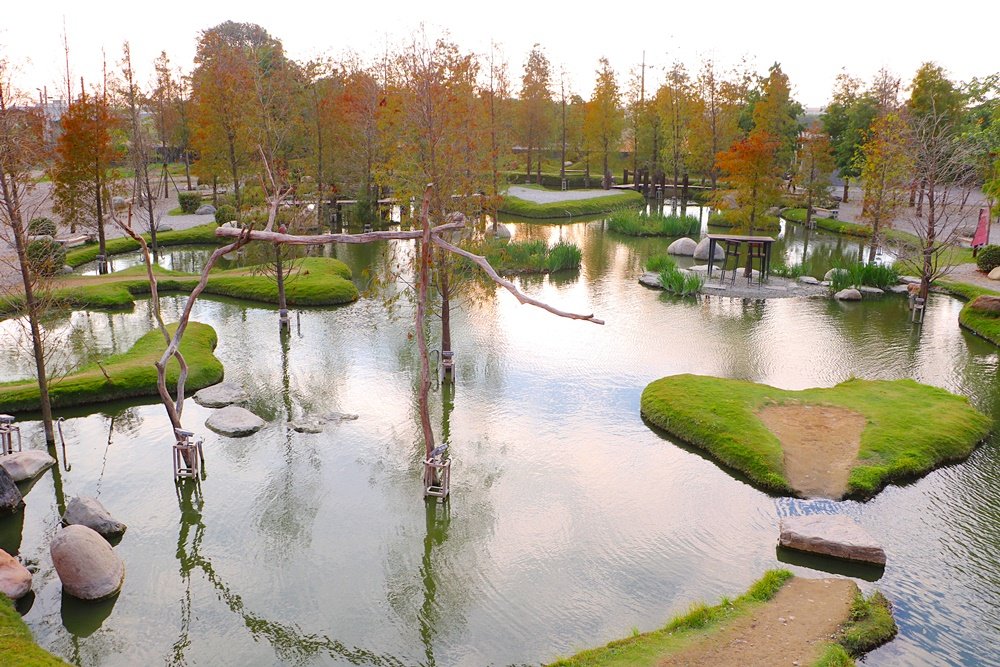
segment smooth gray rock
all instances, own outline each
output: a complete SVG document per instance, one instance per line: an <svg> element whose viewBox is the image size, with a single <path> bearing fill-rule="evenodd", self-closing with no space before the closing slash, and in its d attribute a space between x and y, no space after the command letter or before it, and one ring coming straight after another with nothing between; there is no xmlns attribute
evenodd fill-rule
<svg viewBox="0 0 1000 667"><path fill-rule="evenodd" d="M10 474L4 468L0 467L0 515L11 514L21 509L24 505L23 497Z"/></svg>
<svg viewBox="0 0 1000 667"><path fill-rule="evenodd" d="M239 437L251 435L261 429L265 424L264 420L245 409L237 406L229 405L213 413L205 422L206 427L220 434L232 437Z"/></svg>
<svg viewBox="0 0 1000 667"><path fill-rule="evenodd" d="M847 288L837 292L834 296L835 299L843 301L859 301L862 299L862 295L859 290L852 288Z"/></svg>
<svg viewBox="0 0 1000 667"><path fill-rule="evenodd" d="M832 283L828 280L822 280L824 281L820 281L819 285L825 287L830 287Z"/></svg>
<svg viewBox="0 0 1000 667"><path fill-rule="evenodd" d="M710 239L704 237L697 245L693 255L694 259L699 260L708 260L709 256L709 251ZM724 259L725 252L718 243L715 248L715 259L720 260Z"/></svg>
<svg viewBox="0 0 1000 667"><path fill-rule="evenodd" d="M991 280L1000 280L1000 266L993 268L988 274L987 277Z"/></svg>
<svg viewBox="0 0 1000 667"><path fill-rule="evenodd" d="M909 294L909 284L897 284L889 288L889 291L896 294Z"/></svg>
<svg viewBox="0 0 1000 667"><path fill-rule="evenodd" d="M22 563L0 548L0 591L12 600L16 600L24 596L31 590L32 580L32 575Z"/></svg>
<svg viewBox="0 0 1000 667"><path fill-rule="evenodd" d="M204 388L194 394L194 399L196 403L205 407L215 408L219 408L247 400L248 395L241 386L230 382L223 382Z"/></svg>
<svg viewBox="0 0 1000 667"><path fill-rule="evenodd" d="M62 274L72 274L74 271L73 267L72 267L68 265L64 265L61 270Z"/></svg>
<svg viewBox="0 0 1000 667"><path fill-rule="evenodd" d="M50 456L45 452L38 450L25 450L27 451L16 452L6 455L0 456L0 465L11 477L16 483L34 478L56 463L55 459Z"/></svg>
<svg viewBox="0 0 1000 667"><path fill-rule="evenodd" d="M688 271L698 274L707 274L709 268L707 264L703 265L697 265L689 267ZM717 264L715 267L715 271L720 271L720 268Z"/></svg>
<svg viewBox="0 0 1000 667"><path fill-rule="evenodd" d="M106 540L94 530L82 525L70 525L60 530L55 536L50 544L50 551L54 567L61 581L65 593L84 600L98 600L113 596L121 590L125 576L125 565Z"/></svg>
<svg viewBox="0 0 1000 667"><path fill-rule="evenodd" d="M654 272L644 272L639 278L639 283L647 287L659 289L662 288L661 278L659 274Z"/></svg>
<svg viewBox="0 0 1000 667"><path fill-rule="evenodd" d="M906 275L899 278L899 282L902 284L920 284L921 279L918 277Z"/></svg>
<svg viewBox="0 0 1000 667"><path fill-rule="evenodd" d="M90 528L106 538L123 534L127 528L125 524L113 518L98 499L88 496L79 496L72 499L68 505L62 520L65 525L82 525Z"/></svg>
<svg viewBox="0 0 1000 667"><path fill-rule="evenodd" d="M359 415L351 413L345 413L332 411L325 414L323 418L329 421L352 421L358 419Z"/></svg>
<svg viewBox="0 0 1000 667"><path fill-rule="evenodd" d="M497 226L495 238L500 239L510 239L512 235L509 228L502 224L498 224ZM493 236L492 225L487 228L487 236Z"/></svg>
<svg viewBox="0 0 1000 667"><path fill-rule="evenodd" d="M209 204L205 204L199 207L198 207L195 213L197 215L215 215L216 211L215 207Z"/></svg>
<svg viewBox="0 0 1000 667"><path fill-rule="evenodd" d="M324 420L312 418L305 418L289 422L292 429L300 433L320 433L324 431L326 422Z"/></svg>
<svg viewBox="0 0 1000 667"><path fill-rule="evenodd" d="M813 285L819 285L820 281L812 276L804 275L797 278L797 282L802 284Z"/></svg>
<svg viewBox="0 0 1000 667"><path fill-rule="evenodd" d="M863 295L867 294L872 295L884 295L885 291L879 288L865 285L862 285L857 288Z"/></svg>
<svg viewBox="0 0 1000 667"><path fill-rule="evenodd" d="M883 548L862 528L854 520L842 515L813 515L807 516L786 517L781 520L779 544L784 547L843 559L882 565L886 564L886 555Z"/></svg>
<svg viewBox="0 0 1000 667"><path fill-rule="evenodd" d="M835 275L841 274L846 276L847 272L845 269L837 268L832 268L828 270L824 276L824 281L832 281Z"/></svg>
<svg viewBox="0 0 1000 667"><path fill-rule="evenodd" d="M672 242L667 249L667 253L670 254L684 256L693 256L698 246L698 244L692 239L686 237L682 237ZM705 252L707 259L707 248Z"/></svg>

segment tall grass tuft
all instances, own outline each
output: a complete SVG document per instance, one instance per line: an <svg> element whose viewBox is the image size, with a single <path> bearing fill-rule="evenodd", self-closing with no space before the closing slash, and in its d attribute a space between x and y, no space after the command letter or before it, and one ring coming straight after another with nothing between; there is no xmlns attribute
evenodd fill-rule
<svg viewBox="0 0 1000 667"><path fill-rule="evenodd" d="M686 215L654 213L650 214L632 209L623 208L613 211L608 218L608 228L612 231L633 236L687 236L699 233L701 228L700 220L696 216Z"/></svg>
<svg viewBox="0 0 1000 667"><path fill-rule="evenodd" d="M574 269L580 266L582 259L582 252L580 248L574 244L560 242L548 250L548 256L546 260L547 269L552 272L568 269Z"/></svg>
<svg viewBox="0 0 1000 667"><path fill-rule="evenodd" d="M661 286L668 292L683 297L696 295L704 284L703 278L697 274L691 272L678 270L675 266L660 270L660 276Z"/></svg>
<svg viewBox="0 0 1000 667"><path fill-rule="evenodd" d="M885 289L897 283L899 278L899 272L895 267L871 263L854 262L849 264L836 266L831 281L831 285L834 290L838 290L865 285Z"/></svg>
<svg viewBox="0 0 1000 667"><path fill-rule="evenodd" d="M659 273L666 269L676 268L676 262L671 256L664 254L657 254L648 258L645 263L644 267L646 271Z"/></svg>

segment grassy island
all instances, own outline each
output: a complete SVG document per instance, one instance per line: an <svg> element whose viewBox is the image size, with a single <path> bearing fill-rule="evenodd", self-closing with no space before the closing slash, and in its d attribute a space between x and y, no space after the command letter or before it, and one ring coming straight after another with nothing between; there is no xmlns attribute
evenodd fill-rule
<svg viewBox="0 0 1000 667"><path fill-rule="evenodd" d="M166 347L161 333L156 329L142 336L128 351L82 367L76 371L57 380L50 380L49 389L53 407L62 407L105 402L136 397L157 395L157 374L154 365ZM190 321L181 344L181 351L190 367L186 387L189 393L218 382L223 378L223 365L213 354L217 341L216 332L209 325ZM34 379L0 383L0 412L20 412L40 409L38 384ZM179 367L174 359L167 365L167 381L170 386L175 385ZM170 325L168 330L173 331L176 325Z"/></svg>
<svg viewBox="0 0 1000 667"><path fill-rule="evenodd" d="M613 211L608 219L608 230L632 236L662 236L675 237L697 235L701 229L701 223L697 216L687 215L654 213L650 214L630 208L624 208Z"/></svg>
<svg viewBox="0 0 1000 667"><path fill-rule="evenodd" d="M814 212L813 221L817 228L839 234L860 237L871 237L872 231L870 226L817 216ZM806 220L806 208L786 208L781 211L781 217L795 223L804 224Z"/></svg>
<svg viewBox="0 0 1000 667"><path fill-rule="evenodd" d="M704 658L735 640L740 641L749 664L768 664L768 645L774 644L765 624L783 613L771 608L777 595L799 586L809 586L812 580L796 579L788 570L771 570L734 601L726 598L714 606L695 604L688 613L675 618L661 628L645 633L634 632L630 637L613 641L603 647L583 651L571 657L554 662L549 667L635 667L665 664L707 664ZM800 613L825 613L833 616L833 642L828 634L820 638L805 635L788 638L792 644L807 645L803 653L812 654L813 660L805 662L816 667L852 667L856 657L892 639L897 631L888 602L878 591L866 599L852 582L840 581L836 591L820 591L825 599L810 600ZM777 630L791 634L796 632L794 624L782 625Z"/></svg>
<svg viewBox="0 0 1000 667"><path fill-rule="evenodd" d="M53 279L51 285L56 305L86 309L127 309L133 306L135 297L150 294L145 265L138 265L115 273L101 276L61 276ZM298 270L285 279L286 302L291 306L327 306L353 302L359 298L358 290L351 280L351 269L340 260L319 257L294 260ZM264 275L257 266L211 272L204 293L272 304L278 303L277 285L273 276ZM189 292L198 284L199 275L154 267L160 293ZM16 299L0 300L0 315L15 312L21 306Z"/></svg>
<svg viewBox="0 0 1000 667"><path fill-rule="evenodd" d="M583 253L576 244L560 242L550 247L540 240L505 242L490 241L485 245L484 255L497 272L502 275L508 275L532 273L551 273L566 270L579 269Z"/></svg>
<svg viewBox="0 0 1000 667"><path fill-rule="evenodd" d="M609 212L624 206L641 206L645 204L645 199L641 193L630 190L625 191L616 191L604 196L545 203L538 203L512 196L505 196L499 208L499 212L528 218L565 218L583 216Z"/></svg>
<svg viewBox="0 0 1000 667"><path fill-rule="evenodd" d="M28 628L23 621L19 613L15 609L11 600L4 595L0 593L0 665L17 665L21 667L65 667L67 663L46 651L36 644Z"/></svg>
<svg viewBox="0 0 1000 667"><path fill-rule="evenodd" d="M893 481L917 478L944 463L965 459L989 432L991 420L971 407L966 398L907 379L891 381L848 380L834 387L789 391L751 382L685 374L662 378L646 386L641 399L641 412L649 422L688 443L709 452L719 462L746 475L757 486L768 491L807 496L868 498ZM835 457L840 457L843 480L830 479L823 491L811 492L792 463L810 465L822 472ZM813 434L831 432L844 426L844 434L816 451L803 451L795 442L795 429L815 429ZM767 419L785 412L783 431ZM792 434L779 439L774 430ZM827 423L821 423L825 412L831 415Z"/></svg>
<svg viewBox="0 0 1000 667"><path fill-rule="evenodd" d="M223 245L226 239L221 239L215 235L215 231L219 226L213 222L181 230L164 231L157 235L157 246L168 246L202 244L213 245ZM66 264L75 268L89 262L96 260L100 246L96 243L89 243L83 246L68 250L66 258ZM106 251L109 256L135 251L140 248L139 243L128 237L118 237L106 240ZM151 239L148 233L142 236L149 243Z"/></svg>

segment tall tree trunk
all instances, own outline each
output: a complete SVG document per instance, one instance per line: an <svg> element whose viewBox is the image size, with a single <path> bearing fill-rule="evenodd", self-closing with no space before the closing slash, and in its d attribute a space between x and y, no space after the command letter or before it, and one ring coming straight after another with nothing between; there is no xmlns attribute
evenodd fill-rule
<svg viewBox="0 0 1000 667"><path fill-rule="evenodd" d="M425 195L421 213L422 237L419 244L419 261L418 294L415 318L415 331L420 359L419 409L425 448L425 460L429 459L434 448L434 439L429 410L430 371L429 366L429 357L425 332L425 317L428 285L430 278L431 230L428 212L429 204L429 197ZM425 468L424 489L434 484L433 473Z"/></svg>
<svg viewBox="0 0 1000 667"><path fill-rule="evenodd" d="M926 180L921 187L921 199L923 195L923 189L927 191L928 211L926 240L923 250L923 265L919 296L926 301L928 295L930 282L933 276L933 255L936 236L935 185L932 180L929 184Z"/></svg>
<svg viewBox="0 0 1000 667"><path fill-rule="evenodd" d="M282 329L290 328L285 291L283 266L282 257L282 249L280 244L275 244L275 254L276 276L278 295L279 317L279 328Z"/></svg>
<svg viewBox="0 0 1000 667"><path fill-rule="evenodd" d="M844 177L843 182L842 202L846 204L849 200L849 177Z"/></svg>
<svg viewBox="0 0 1000 667"><path fill-rule="evenodd" d="M106 243L104 226L103 205L103 198L102 194L103 182L100 163L98 161L95 165L96 185L95 189L96 207L96 222L99 244L99 254L107 261ZM106 264L99 266L100 273L106 273Z"/></svg>
<svg viewBox="0 0 1000 667"><path fill-rule="evenodd" d="M191 178L190 165L190 160L189 153L186 149L183 151L184 159L185 173L187 189L189 191L193 190Z"/></svg>

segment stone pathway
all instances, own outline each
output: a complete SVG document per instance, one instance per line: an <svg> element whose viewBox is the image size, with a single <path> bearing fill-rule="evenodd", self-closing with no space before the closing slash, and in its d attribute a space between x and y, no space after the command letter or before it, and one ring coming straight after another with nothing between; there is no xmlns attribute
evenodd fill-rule
<svg viewBox="0 0 1000 667"><path fill-rule="evenodd" d="M508 188L507 194L514 197L540 204L568 201L590 199L620 194L618 190L589 189L585 190L572 190L564 191L542 190L513 185Z"/></svg>

